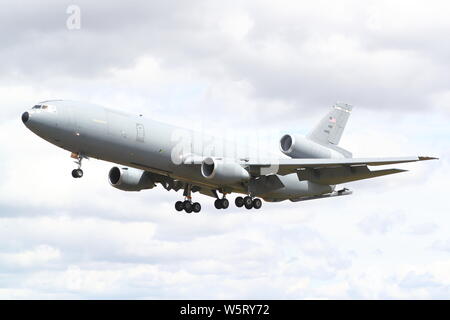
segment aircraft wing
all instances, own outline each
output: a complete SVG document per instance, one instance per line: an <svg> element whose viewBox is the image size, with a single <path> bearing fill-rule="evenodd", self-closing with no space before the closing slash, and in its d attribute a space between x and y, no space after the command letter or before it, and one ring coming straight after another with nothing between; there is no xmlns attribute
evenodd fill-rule
<svg viewBox="0 0 450 320"><path fill-rule="evenodd" d="M241 164L248 166L250 170L253 174L258 174L265 175L270 174L272 170L275 174L285 175L298 172L302 169L318 169L338 167L349 167L374 166L412 162L438 159L433 157L415 156L409 157L397 157L375 158L350 158L328 159L285 159L262 161L254 161L248 160Z"/></svg>

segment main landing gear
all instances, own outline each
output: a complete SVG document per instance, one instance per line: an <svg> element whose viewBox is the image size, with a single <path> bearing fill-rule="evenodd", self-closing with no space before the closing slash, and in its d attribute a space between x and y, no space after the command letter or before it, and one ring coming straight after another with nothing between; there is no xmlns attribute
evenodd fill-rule
<svg viewBox="0 0 450 320"><path fill-rule="evenodd" d="M249 210L250 209L254 208L255 209L260 209L262 206L262 200L258 198L253 198L249 196L244 197L244 198L239 196L235 199L235 203L236 207L244 207Z"/></svg>
<svg viewBox="0 0 450 320"><path fill-rule="evenodd" d="M193 203L191 199L187 199L184 201L177 201L175 204L175 209L180 212L184 210L186 213L190 213L193 212L197 213L201 211L201 207L200 203L196 202Z"/></svg>
<svg viewBox="0 0 450 320"><path fill-rule="evenodd" d="M179 212L184 210L187 214L193 212L197 213L201 211L201 207L200 203L196 202L192 202L191 191L192 185L188 184L185 184L184 190L183 194L185 198L184 201L177 201L175 204L175 209ZM252 196L240 197L240 196L235 199L235 205L238 207L244 207L247 209L260 209L262 206L262 200L258 198L250 197ZM212 190L216 198L214 205L216 209L227 209L230 205L225 192L221 192L223 195L221 199L218 194L218 190Z"/></svg>
<svg viewBox="0 0 450 320"><path fill-rule="evenodd" d="M177 201L175 204L175 209L179 212L183 210L187 213L189 213L193 212L197 213L201 211L201 207L200 203L196 202L192 203L191 190L191 185L187 184L185 187L183 195L185 196L185 200L183 201Z"/></svg>
<svg viewBox="0 0 450 320"><path fill-rule="evenodd" d="M72 177L75 178L81 178L83 175L83 170L81 169L82 161L83 157L79 154L73 153L72 152L71 157L76 159L76 161L73 161L77 164L78 168L73 170L72 171Z"/></svg>
<svg viewBox="0 0 450 320"><path fill-rule="evenodd" d="M215 208L218 209L227 209L229 206L229 202L225 197L221 199L216 199L214 203Z"/></svg>
<svg viewBox="0 0 450 320"><path fill-rule="evenodd" d="M218 190L214 190L213 192L216 197L216 199L214 203L215 208L218 209L227 209L229 206L229 202L226 198L226 193L224 192L221 193L223 194L222 198L219 198L217 191Z"/></svg>
<svg viewBox="0 0 450 320"><path fill-rule="evenodd" d="M258 198L254 198L250 196L242 197L238 196L235 200L235 205L238 207L244 207L247 209L260 209L262 206L262 200ZM224 192L223 198L219 198L216 192L216 195L217 199L215 200L214 205L216 209L227 209L229 206L229 202L225 197L226 194Z"/></svg>

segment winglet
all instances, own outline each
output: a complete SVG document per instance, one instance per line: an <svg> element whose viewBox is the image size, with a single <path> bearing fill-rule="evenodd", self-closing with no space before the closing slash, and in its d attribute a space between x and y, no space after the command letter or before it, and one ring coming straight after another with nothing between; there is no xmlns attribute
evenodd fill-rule
<svg viewBox="0 0 450 320"><path fill-rule="evenodd" d="M419 161L434 160L439 160L439 158L435 157L420 156L418 157Z"/></svg>

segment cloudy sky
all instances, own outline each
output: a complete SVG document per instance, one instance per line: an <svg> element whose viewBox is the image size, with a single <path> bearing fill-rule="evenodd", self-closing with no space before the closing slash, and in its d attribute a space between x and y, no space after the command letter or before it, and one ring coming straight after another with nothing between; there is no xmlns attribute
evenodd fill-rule
<svg viewBox="0 0 450 320"><path fill-rule="evenodd" d="M447 194L450 168L450 7L446 1L227 1L14 1L4 0L0 14L0 95L2 103L0 122L0 298L312 298L450 298L450 207ZM70 173L74 166L68 153L43 141L24 128L19 115L37 101L55 98L80 100L144 114L149 117L187 127L202 126L220 132L253 132L306 133L334 102L343 101L356 106L340 144L358 156L428 155L441 157L439 161L399 165L410 172L344 185L354 191L353 196L297 203L265 203L262 210L252 213L232 207L226 211L216 211L210 198L195 196L204 205L201 214L176 214L172 206L182 195L159 188L130 194L108 186L107 173L112 164L93 160L84 162L84 179L72 180ZM81 10L80 29L67 29L68 8L73 3Z"/></svg>

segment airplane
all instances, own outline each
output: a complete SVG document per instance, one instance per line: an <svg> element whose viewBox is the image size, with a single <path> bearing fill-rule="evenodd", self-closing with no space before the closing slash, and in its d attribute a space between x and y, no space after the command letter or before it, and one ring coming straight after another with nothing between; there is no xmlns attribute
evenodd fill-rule
<svg viewBox="0 0 450 320"><path fill-rule="evenodd" d="M307 136L284 134L279 141L279 147L285 158L264 158L250 156L249 150L229 152L209 136L190 130L155 121L140 114L133 114L103 107L98 105L67 100L46 100L38 103L22 114L22 121L27 128L40 137L53 144L70 152L77 166L72 172L73 179L83 177L82 159L94 158L119 164L109 169L108 182L115 188L126 191L138 191L154 188L158 183L167 190L183 191L183 200L176 201L174 209L188 213L201 211L201 203L193 201L192 194L197 192L214 198L215 209L226 209L230 206L226 195L233 193L239 194L235 199L235 206L249 209L261 209L262 199L269 203L287 200L294 202L348 195L353 192L346 188L336 190L336 185L354 181L398 173L406 171L401 169L372 170L368 167L437 159L433 157L418 156L378 158L353 158L352 153L338 146L353 106L343 103L336 103Z"/></svg>

